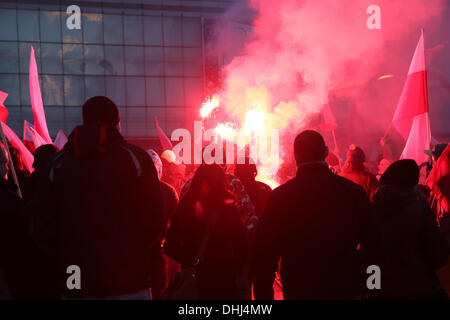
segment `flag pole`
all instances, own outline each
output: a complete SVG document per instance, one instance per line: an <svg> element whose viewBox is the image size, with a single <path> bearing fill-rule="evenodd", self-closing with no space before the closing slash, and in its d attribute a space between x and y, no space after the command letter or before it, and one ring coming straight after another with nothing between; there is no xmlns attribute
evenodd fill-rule
<svg viewBox="0 0 450 320"><path fill-rule="evenodd" d="M20 187L15 170L13 161L11 157L9 146L5 135L3 130L3 126L1 122L0 127L0 133L2 141L6 149L10 163L10 167L14 182L17 187L17 193L20 198L23 198Z"/></svg>
<svg viewBox="0 0 450 320"><path fill-rule="evenodd" d="M335 134L335 130L333 129L332 131L332 135L335 148L335 151L338 150L337 142ZM342 171L341 160L339 154L336 154L336 155L338 159L339 167L340 171Z"/></svg>

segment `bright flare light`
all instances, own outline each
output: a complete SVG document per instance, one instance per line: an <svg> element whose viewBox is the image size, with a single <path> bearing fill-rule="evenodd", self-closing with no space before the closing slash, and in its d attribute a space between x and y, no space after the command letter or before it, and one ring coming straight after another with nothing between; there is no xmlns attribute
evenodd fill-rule
<svg viewBox="0 0 450 320"><path fill-rule="evenodd" d="M204 102L201 109L200 110L200 114L202 118L204 118L208 117L213 110L219 107L219 99L217 96L213 96L208 100Z"/></svg>
<svg viewBox="0 0 450 320"><path fill-rule="evenodd" d="M259 132L260 130L263 126L264 122L264 115L261 111L257 110L250 110L246 113L244 127L247 132Z"/></svg>
<svg viewBox="0 0 450 320"><path fill-rule="evenodd" d="M233 128L227 123L219 123L215 129L216 134L224 139L229 139L233 138L234 132Z"/></svg>

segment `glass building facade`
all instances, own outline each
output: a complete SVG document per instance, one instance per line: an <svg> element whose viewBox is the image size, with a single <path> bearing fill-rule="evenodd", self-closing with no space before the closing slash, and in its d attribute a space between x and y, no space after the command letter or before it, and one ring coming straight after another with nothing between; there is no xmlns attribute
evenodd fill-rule
<svg viewBox="0 0 450 320"><path fill-rule="evenodd" d="M123 134L130 140L151 140L157 136L154 118L157 117L162 128L169 134L176 128L192 128L194 119L198 119L198 113L204 94L204 18L212 19L226 10L233 1L167 1L163 0L99 1L0 1L0 89L9 94L5 104L9 111L8 123L18 135L22 136L24 120L34 123L30 101L28 77L30 46L34 46L39 74L41 89L49 130L53 138L61 128L67 136L76 125L81 124L81 106L87 98L98 95L105 95L113 99L120 108ZM68 29L66 9L73 3L81 8L81 29Z"/></svg>

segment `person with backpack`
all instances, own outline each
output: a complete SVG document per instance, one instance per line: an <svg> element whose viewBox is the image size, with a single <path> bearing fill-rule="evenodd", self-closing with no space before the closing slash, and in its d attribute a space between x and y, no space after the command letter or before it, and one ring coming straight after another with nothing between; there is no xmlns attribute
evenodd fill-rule
<svg viewBox="0 0 450 320"><path fill-rule="evenodd" d="M36 195L38 202L35 209L33 236L38 243L55 257L60 296L64 299L150 299L149 287L151 283L152 255L154 248L160 246L164 221L162 196L156 169L150 156L142 149L126 142L120 132L120 116L118 108L114 102L107 97L97 96L87 100L83 106L83 125L76 127L71 134L66 145L53 159L46 179L42 183Z"/></svg>
<svg viewBox="0 0 450 320"><path fill-rule="evenodd" d="M242 272L247 253L247 244L244 227L241 222L233 196L227 190L225 173L221 167L215 164L208 165L204 164L199 167L185 196L181 200L172 222L168 230L165 242L164 249L167 256L179 262L183 270L195 267L197 298L201 300L238 299L238 281Z"/></svg>

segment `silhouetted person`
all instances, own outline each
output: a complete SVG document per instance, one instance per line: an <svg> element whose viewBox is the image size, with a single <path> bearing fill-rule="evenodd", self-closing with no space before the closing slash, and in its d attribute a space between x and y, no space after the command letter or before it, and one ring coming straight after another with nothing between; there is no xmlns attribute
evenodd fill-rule
<svg viewBox="0 0 450 320"><path fill-rule="evenodd" d="M246 191L255 207L256 216L260 217L263 211L267 201L269 195L272 190L271 187L264 183L256 180L255 179L258 173L256 166L253 160L247 157L237 162L235 167L234 174L242 183Z"/></svg>
<svg viewBox="0 0 450 320"><path fill-rule="evenodd" d="M22 154L19 149L12 146L8 147L10 148L11 159L14 166L17 178L21 191L23 197L26 201L30 198L31 180L30 181L31 176L30 172L26 168L24 164L24 160ZM9 180L13 181L12 173L10 170L9 175Z"/></svg>
<svg viewBox="0 0 450 320"><path fill-rule="evenodd" d="M240 180L253 205L255 209L255 213L253 218L255 227L253 230L255 230L264 209L270 193L273 190L266 184L255 180L258 172L254 160L249 157L245 157L237 160L234 171L234 175ZM251 299L251 284L250 265L251 247L253 243L254 232L248 234L249 248L249 257L245 267L243 276L240 282L240 290L242 298Z"/></svg>
<svg viewBox="0 0 450 320"><path fill-rule="evenodd" d="M227 192L225 174L222 168L215 164L210 165L201 165L195 174L187 194L182 198L166 237L164 249L167 256L181 263L183 269L193 265L206 232L211 228L210 234L203 259L200 263L198 269L199 299L236 299L238 295L237 282L246 259L247 247L244 230L239 217L232 195Z"/></svg>
<svg viewBox="0 0 450 320"><path fill-rule="evenodd" d="M439 231L434 215L425 199L421 194L417 184L419 179L419 168L414 160L400 160L390 165L380 179L380 187L374 198L375 207L381 223L384 239L386 243L385 262L382 268L382 289L374 293L385 299L428 299L445 297L445 292L441 289L435 270L440 267L444 266L447 262L449 250L445 238Z"/></svg>
<svg viewBox="0 0 450 320"><path fill-rule="evenodd" d="M152 274L152 285L151 290L153 298L157 300L164 299L166 294L166 289L169 283L169 279L180 269L179 264L165 255L162 247L157 248L156 257L157 262L155 263ZM162 162L159 156L152 148L146 151L151 157L155 165L160 183L164 206L164 219L163 242L167 228L168 228L177 208L179 199L177 192L174 187L163 181L161 181L163 170Z"/></svg>
<svg viewBox="0 0 450 320"><path fill-rule="evenodd" d="M57 259L60 288L63 298L126 299L150 299L149 289L153 247L160 246L163 223L162 198L156 170L151 158L145 151L126 142L120 133L120 118L118 109L114 102L105 97L92 97L83 106L83 125L76 127L71 134L64 148L53 160L46 184L39 188L43 192L37 196L46 210L39 210L40 216L36 216L34 236L39 243L55 253ZM77 284L76 278L72 278L71 282L67 280L70 275L76 275L75 270L68 274L66 269L72 265L78 266L81 271L81 289L70 290L66 282Z"/></svg>
<svg viewBox="0 0 450 320"><path fill-rule="evenodd" d="M379 263L381 246L378 227L373 209L367 196L361 187L331 172L325 160L328 150L322 136L314 131L306 130L297 136L294 143L294 153L298 168L296 177L272 191L256 232L255 255L253 264L255 299L273 299L272 285L278 261L281 257L281 279L285 299L347 299L360 298L365 292L367 266Z"/></svg>
<svg viewBox="0 0 450 320"><path fill-rule="evenodd" d="M341 176L348 179L361 186L366 192L369 197L372 197L378 187L378 181L375 176L366 169L364 165L366 158L363 150L355 145L351 145L347 153L346 161L339 176Z"/></svg>
<svg viewBox="0 0 450 320"><path fill-rule="evenodd" d="M51 162L53 158L57 153L59 149L55 145L51 144L42 145L35 150L33 166L34 170L31 175L30 182L29 196L28 197L32 199L34 194L36 190L40 184L40 180L45 179L48 175L50 168Z"/></svg>
<svg viewBox="0 0 450 320"><path fill-rule="evenodd" d="M23 215L23 203L17 193L17 186L10 180L6 180L8 169L11 164L8 158L7 152L3 144L0 142L0 249L0 299L31 299L33 295L34 282L33 284L34 273L33 266L30 259L32 247L31 240L28 235L28 229L27 222Z"/></svg>

